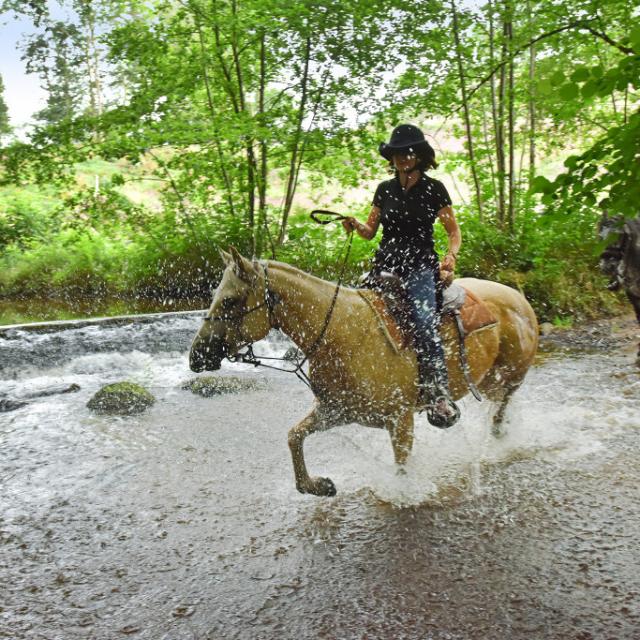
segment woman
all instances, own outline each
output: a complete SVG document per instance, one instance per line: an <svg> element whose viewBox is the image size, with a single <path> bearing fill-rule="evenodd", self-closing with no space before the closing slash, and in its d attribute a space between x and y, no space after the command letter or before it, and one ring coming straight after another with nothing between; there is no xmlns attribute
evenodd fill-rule
<svg viewBox="0 0 640 640"><path fill-rule="evenodd" d="M379 151L395 170L395 177L379 184L374 195L373 204L366 223L362 223L351 216L342 223L347 232L355 231L366 240L374 238L381 224L383 228L382 238L374 260L373 273L385 271L398 276L402 282L411 305L414 326L421 398L420 405L427 410L429 421L436 426L446 428L456 423L461 413L450 397L443 346L438 331L440 270L453 273L461 242L461 235L452 209L449 194L442 183L426 175L428 169L437 167L434 151L419 128L404 123L393 130L389 143L380 143ZM440 265L434 246L433 228L436 218L444 225L448 238L448 251Z"/></svg>

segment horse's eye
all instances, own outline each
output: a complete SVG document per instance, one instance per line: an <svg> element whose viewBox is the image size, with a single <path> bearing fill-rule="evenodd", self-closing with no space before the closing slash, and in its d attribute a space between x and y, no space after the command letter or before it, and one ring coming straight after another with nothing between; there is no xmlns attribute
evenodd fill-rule
<svg viewBox="0 0 640 640"><path fill-rule="evenodd" d="M222 308L224 311L228 311L232 309L237 303L238 301L234 298L225 298L222 302Z"/></svg>

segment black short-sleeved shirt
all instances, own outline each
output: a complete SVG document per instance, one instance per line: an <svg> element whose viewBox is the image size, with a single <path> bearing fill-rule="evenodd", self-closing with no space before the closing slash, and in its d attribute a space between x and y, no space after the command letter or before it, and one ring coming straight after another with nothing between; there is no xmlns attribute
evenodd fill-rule
<svg viewBox="0 0 640 640"><path fill-rule="evenodd" d="M401 277L405 277L426 266L437 268L438 258L434 248L433 229L439 210L451 204L451 199L444 185L439 181L423 174L416 184L405 193L396 177L378 184L372 203L381 209L382 238L375 258L374 271L389 271Z"/></svg>

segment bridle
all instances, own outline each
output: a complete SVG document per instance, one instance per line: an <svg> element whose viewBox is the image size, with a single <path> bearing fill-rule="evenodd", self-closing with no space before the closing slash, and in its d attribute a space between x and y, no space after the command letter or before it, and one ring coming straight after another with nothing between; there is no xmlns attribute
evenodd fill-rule
<svg viewBox="0 0 640 640"><path fill-rule="evenodd" d="M250 308L237 313L224 313L219 316L210 316L207 314L202 318L206 322L212 322L221 321L225 322L242 320L248 315L265 307L267 308L270 326L277 329L278 325L274 317L274 312L275 308L280 301L280 297L276 293L271 291L269 287L268 270L267 266L256 261L253 263L262 266L265 280L264 301Z"/></svg>
<svg viewBox="0 0 640 640"><path fill-rule="evenodd" d="M262 360L277 360L285 363L285 358L261 356L257 358L253 351L253 342L251 341L240 347L234 356L225 355L226 359L232 362L240 362L254 365L294 374L315 393L310 379L304 371L303 366L315 352L319 346L328 328L342 283L351 248L353 236L351 231L345 244L347 248L343 258L340 273L332 299L321 330L312 344L305 354L298 350L302 358L295 356L295 369L285 369L265 364ZM248 315L265 307L267 308L270 327L278 330L279 326L274 316L275 307L281 302L280 296L269 289L268 267L255 259L253 264L262 266L265 280L264 301L239 313L216 316L205 315L203 319L206 322L242 320ZM341 215L318 210L319 213L328 213L343 219ZM243 348L247 348L243 353L239 350Z"/></svg>

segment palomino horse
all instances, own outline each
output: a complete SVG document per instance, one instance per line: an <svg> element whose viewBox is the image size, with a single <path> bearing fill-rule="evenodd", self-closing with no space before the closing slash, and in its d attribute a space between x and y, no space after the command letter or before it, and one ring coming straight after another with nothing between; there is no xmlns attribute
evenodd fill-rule
<svg viewBox="0 0 640 640"><path fill-rule="evenodd" d="M248 261L232 248L230 254L222 252L227 267L216 291L205 321L192 342L189 365L193 371L218 370L225 356L233 356L245 346L263 338L275 327L285 333L309 357L309 377L316 400L314 408L302 421L290 430L288 438L298 491L321 496L335 496L335 486L329 478L308 476L302 445L305 438L315 432L354 422L367 426L385 428L389 431L396 464L405 464L413 444L414 415L417 399L417 367L415 353L410 349L398 350L381 327L371 308L354 289L340 287L328 325L323 330L336 290L335 284L321 280L284 263ZM521 384L536 352L538 337L536 317L528 302L515 290L494 282L461 278L458 282L482 299L498 320L496 325L469 335L466 340L469 366L473 380L488 397L500 403L494 422L496 430L500 426L509 397ZM452 396L457 400L468 392L457 357L450 355L457 352L455 336L444 331Z"/></svg>

